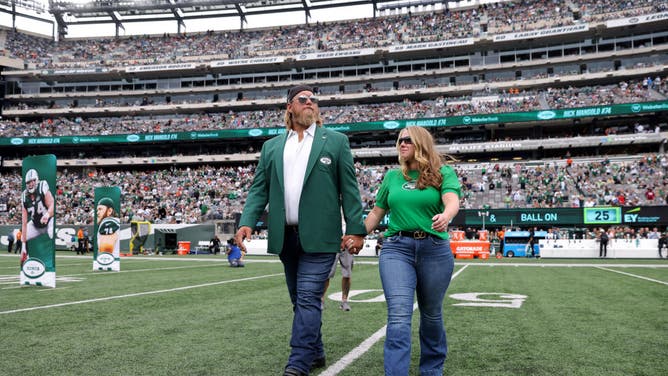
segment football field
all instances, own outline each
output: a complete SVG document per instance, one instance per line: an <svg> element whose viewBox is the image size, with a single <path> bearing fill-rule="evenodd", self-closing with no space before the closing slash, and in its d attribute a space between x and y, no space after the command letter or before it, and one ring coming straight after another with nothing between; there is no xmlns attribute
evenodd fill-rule
<svg viewBox="0 0 668 376"><path fill-rule="evenodd" d="M275 256L250 257L245 268L229 268L224 257L207 255L134 257L121 259L121 272L92 272L92 257L74 256L65 252L57 252L57 288L21 287L18 283L18 255L0 254L0 375L280 375L288 357L292 311L280 263ZM443 306L449 349L444 375L668 375L668 260L549 260L515 259L458 262ZM336 299L340 298L340 273L332 280L323 316L323 333L328 365L312 375L382 375L386 314L376 258L358 257L352 274L351 312L340 311ZM418 311L413 320L414 341L411 375L418 375Z"/></svg>

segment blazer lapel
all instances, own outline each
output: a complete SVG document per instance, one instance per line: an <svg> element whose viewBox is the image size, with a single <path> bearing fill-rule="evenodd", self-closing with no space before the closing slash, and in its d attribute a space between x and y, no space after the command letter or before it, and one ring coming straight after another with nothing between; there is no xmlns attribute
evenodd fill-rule
<svg viewBox="0 0 668 376"><path fill-rule="evenodd" d="M305 184L311 172L317 161L318 156L320 156L325 143L327 139L327 133L326 129L320 126L316 126L316 128L312 145L311 151L304 178L304 182Z"/></svg>
<svg viewBox="0 0 668 376"><path fill-rule="evenodd" d="M278 149L275 156L276 171L277 177L281 191L284 192L284 157L283 159L285 145L289 132L287 131L283 134L281 143L277 147Z"/></svg>

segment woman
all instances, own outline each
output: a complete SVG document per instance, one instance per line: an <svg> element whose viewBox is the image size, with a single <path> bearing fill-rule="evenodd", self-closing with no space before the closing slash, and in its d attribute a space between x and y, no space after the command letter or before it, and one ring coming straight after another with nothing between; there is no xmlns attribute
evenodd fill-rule
<svg viewBox="0 0 668 376"><path fill-rule="evenodd" d="M458 212L461 192L459 181L453 169L443 164L440 156L436 150L432 136L426 129L419 127L407 127L401 131L396 145L399 155L400 169L388 171L378 191L375 205L364 222L368 233L374 230L387 211L392 212L379 260L380 275L388 307L388 320L384 350L384 367L386 375L408 375L411 355L411 324L414 296L416 292L420 316L420 375L442 375L447 349L446 337L442 316L442 304L453 272L454 262L447 231L448 224Z"/></svg>

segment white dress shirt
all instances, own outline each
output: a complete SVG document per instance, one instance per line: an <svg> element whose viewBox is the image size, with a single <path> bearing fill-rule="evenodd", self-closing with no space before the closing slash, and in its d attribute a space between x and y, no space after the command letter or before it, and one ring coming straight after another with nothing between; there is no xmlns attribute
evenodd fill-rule
<svg viewBox="0 0 668 376"><path fill-rule="evenodd" d="M303 136L303 140L299 141L298 133L292 130L289 131L284 149L283 161L284 165L283 171L284 185L284 197L286 213L286 225L297 225L299 220L299 204L307 166L313 142L316 127L315 123L304 131Z"/></svg>

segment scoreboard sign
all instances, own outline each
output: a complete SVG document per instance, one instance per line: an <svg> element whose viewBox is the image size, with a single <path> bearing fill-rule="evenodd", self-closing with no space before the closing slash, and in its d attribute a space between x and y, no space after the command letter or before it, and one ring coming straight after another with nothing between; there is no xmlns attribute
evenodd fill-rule
<svg viewBox="0 0 668 376"><path fill-rule="evenodd" d="M512 226L525 227L578 226L618 225L641 226L668 226L668 206L616 207L612 206L579 208L546 208L486 209L482 210L462 209L450 224L454 226L463 226L480 227L484 225L490 227Z"/></svg>

